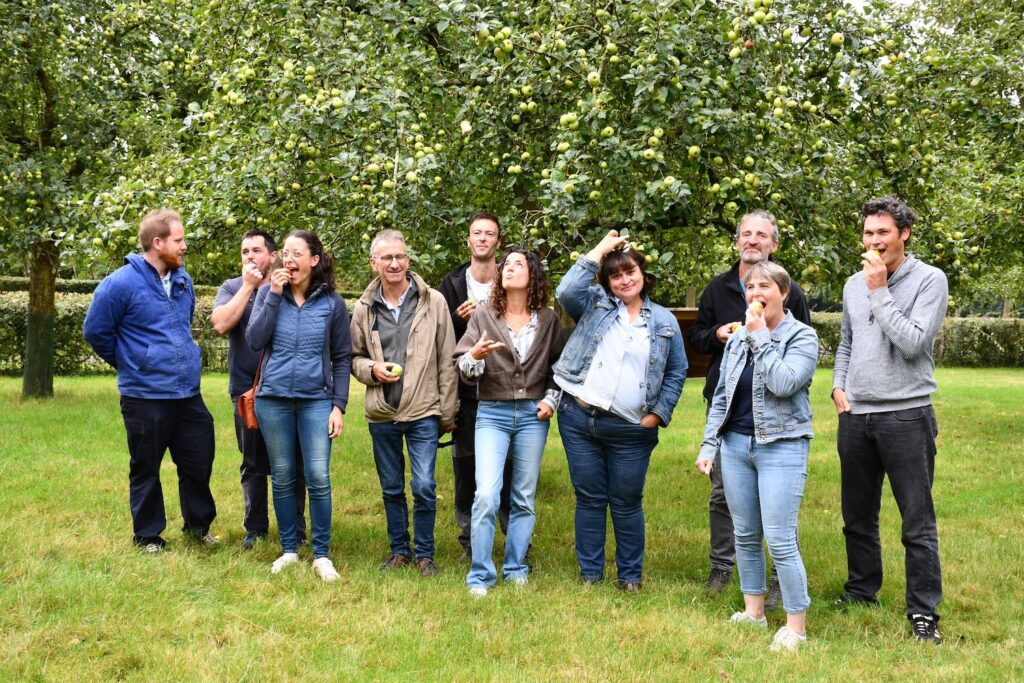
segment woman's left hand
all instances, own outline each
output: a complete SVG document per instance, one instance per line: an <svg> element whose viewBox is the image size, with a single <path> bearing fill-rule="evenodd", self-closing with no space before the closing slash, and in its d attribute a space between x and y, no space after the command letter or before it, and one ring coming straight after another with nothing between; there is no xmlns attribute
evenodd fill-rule
<svg viewBox="0 0 1024 683"><path fill-rule="evenodd" d="M650 429L659 427L662 423L662 420L660 416L654 413L648 413L642 417L640 423L642 427Z"/></svg>
<svg viewBox="0 0 1024 683"><path fill-rule="evenodd" d="M536 416L538 420L543 421L550 420L554 413L553 408L547 403L542 401L537 404L538 407Z"/></svg>
<svg viewBox="0 0 1024 683"><path fill-rule="evenodd" d="M333 439L341 435L343 428L343 415L340 409L336 406L334 406L330 414L328 422L328 428L329 438Z"/></svg>

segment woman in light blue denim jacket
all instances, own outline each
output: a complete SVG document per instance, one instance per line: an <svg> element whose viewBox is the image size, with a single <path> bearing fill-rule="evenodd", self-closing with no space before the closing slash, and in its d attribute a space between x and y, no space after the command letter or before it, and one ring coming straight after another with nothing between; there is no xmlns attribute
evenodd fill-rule
<svg viewBox="0 0 1024 683"><path fill-rule="evenodd" d="M779 576L787 624L776 633L771 650L795 650L805 639L805 612L810 603L805 570L797 541L797 517L807 474L807 459L812 432L809 393L818 355L818 339L813 329L796 320L783 306L790 289L790 277L782 267L768 261L753 265L745 277L748 307L745 326L731 336L725 348L719 382L712 400L696 468L709 475L719 448L725 493L734 526L736 558L746 610L734 614L729 621L764 627L765 564L762 538L766 539Z"/></svg>
<svg viewBox="0 0 1024 683"><path fill-rule="evenodd" d="M617 579L619 587L628 592L640 590L645 536L642 496L650 456L658 441L658 427L669 424L684 383L687 365L680 329L673 315L648 298L649 282L642 253L620 249L627 241L613 230L590 252L579 259L562 280L556 292L560 305L578 323L554 368L555 380L564 392L558 408L560 437L563 443L576 496L575 543L582 581L587 584L603 579L607 513L610 507L616 542Z"/></svg>

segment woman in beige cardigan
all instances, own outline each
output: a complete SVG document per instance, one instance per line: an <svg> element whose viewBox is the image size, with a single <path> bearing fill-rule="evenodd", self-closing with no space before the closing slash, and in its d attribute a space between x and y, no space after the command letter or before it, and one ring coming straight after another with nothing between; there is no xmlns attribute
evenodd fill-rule
<svg viewBox="0 0 1024 683"><path fill-rule="evenodd" d="M503 571L504 580L519 585L527 583L529 568L524 561L535 523L534 499L550 419L556 409L558 392L551 372L565 341L557 314L547 306L549 284L538 256L514 246L499 265L500 278L496 280L490 301L475 311L453 357L463 381L476 385L479 404L476 426L476 486L471 525L472 564L466 580L471 595L483 598L498 579L492 556L496 518L506 457L512 457L511 502Z"/></svg>

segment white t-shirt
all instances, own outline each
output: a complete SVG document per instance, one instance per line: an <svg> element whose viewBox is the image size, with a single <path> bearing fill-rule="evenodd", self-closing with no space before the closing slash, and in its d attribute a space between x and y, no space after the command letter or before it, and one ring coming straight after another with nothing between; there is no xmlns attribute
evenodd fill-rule
<svg viewBox="0 0 1024 683"><path fill-rule="evenodd" d="M467 287L468 298L475 300L478 305L482 305L486 303L489 297L493 287L493 281L486 283L481 283L475 280L472 275L469 268L465 272Z"/></svg>

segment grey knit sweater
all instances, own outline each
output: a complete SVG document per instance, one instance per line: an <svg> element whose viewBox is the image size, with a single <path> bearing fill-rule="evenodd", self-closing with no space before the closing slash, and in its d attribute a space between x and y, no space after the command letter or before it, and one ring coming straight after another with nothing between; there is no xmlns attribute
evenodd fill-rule
<svg viewBox="0 0 1024 683"><path fill-rule="evenodd" d="M887 285L869 293L863 271L850 278L844 288L841 339L835 358L833 387L845 390L853 414L891 411L929 405L937 384L934 379L933 345L945 315L948 301L947 279L944 272L909 256L889 278Z"/></svg>

